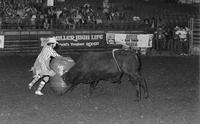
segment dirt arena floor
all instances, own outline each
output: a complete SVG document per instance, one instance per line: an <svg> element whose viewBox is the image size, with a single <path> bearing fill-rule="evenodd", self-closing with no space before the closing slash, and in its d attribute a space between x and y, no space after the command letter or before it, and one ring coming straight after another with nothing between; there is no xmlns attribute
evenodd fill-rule
<svg viewBox="0 0 200 124"><path fill-rule="evenodd" d="M143 64L142 69L142 74L147 78L150 95L149 99L144 99L140 102L135 102L135 88L123 77L123 84L113 84L109 82L101 82L97 87L92 96L88 97L87 96L89 86L85 84L79 85L73 92L60 96L56 95L51 89L49 84L47 84L44 90L45 96L37 96L33 94L37 86L35 86L32 90L28 90L27 84L32 80L32 74L28 71L34 62L35 56L0 56L0 124L200 124L199 120L200 116L199 112L200 108L199 93L199 59L197 56L181 57L176 57L146 56L141 58Z"/></svg>

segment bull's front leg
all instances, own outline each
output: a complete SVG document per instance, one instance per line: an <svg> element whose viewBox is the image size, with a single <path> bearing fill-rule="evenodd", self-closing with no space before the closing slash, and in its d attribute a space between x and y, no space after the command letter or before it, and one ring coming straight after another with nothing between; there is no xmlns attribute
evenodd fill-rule
<svg viewBox="0 0 200 124"><path fill-rule="evenodd" d="M137 98L136 101L140 101L141 99L141 95L142 97L141 93L142 95L141 90L141 86L139 82L140 81L137 81L136 88L136 94Z"/></svg>
<svg viewBox="0 0 200 124"><path fill-rule="evenodd" d="M128 79L131 83L132 85L136 87L136 97L137 97L135 101L140 101L142 97L140 96L142 96L141 93L142 95L141 91L142 87L141 89L141 78L138 78L140 77L136 75L134 76L129 75L129 79Z"/></svg>
<svg viewBox="0 0 200 124"><path fill-rule="evenodd" d="M139 99L140 101L141 99L142 98L148 98L149 96L149 94L146 81L144 78L140 77L137 81L136 88L137 92L137 96Z"/></svg>
<svg viewBox="0 0 200 124"><path fill-rule="evenodd" d="M142 90L143 88L144 98L148 98L149 96L148 87L147 86L147 82L145 78L142 78L141 85Z"/></svg>
<svg viewBox="0 0 200 124"><path fill-rule="evenodd" d="M149 94L146 80L141 75L137 75L133 76L129 75L129 79L128 80L133 84L131 85L136 85L136 92L137 100L135 101L138 101L142 99L143 98L148 98L149 96Z"/></svg>
<svg viewBox="0 0 200 124"><path fill-rule="evenodd" d="M99 82L100 81L94 81L90 83L89 94L87 95L91 96L96 87Z"/></svg>

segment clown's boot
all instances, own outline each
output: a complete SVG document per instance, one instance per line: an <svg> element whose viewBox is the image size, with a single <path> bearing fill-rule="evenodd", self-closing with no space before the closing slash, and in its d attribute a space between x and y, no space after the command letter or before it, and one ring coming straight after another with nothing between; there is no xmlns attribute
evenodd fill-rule
<svg viewBox="0 0 200 124"><path fill-rule="evenodd" d="M37 90L35 92L36 95L41 95L39 96L44 95L41 91L45 85L46 83L43 81L41 81L39 85Z"/></svg>
<svg viewBox="0 0 200 124"><path fill-rule="evenodd" d="M32 79L32 83L31 81L28 86L29 86L29 89L31 89L34 84L40 79L40 76L35 76L33 80Z"/></svg>

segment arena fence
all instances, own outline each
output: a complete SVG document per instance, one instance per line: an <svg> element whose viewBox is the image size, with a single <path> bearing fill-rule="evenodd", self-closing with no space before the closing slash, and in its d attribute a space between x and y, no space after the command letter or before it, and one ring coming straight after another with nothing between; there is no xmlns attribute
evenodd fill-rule
<svg viewBox="0 0 200 124"><path fill-rule="evenodd" d="M195 55L200 55L200 18L191 18L190 21L191 36L191 41L189 47L190 45L190 54Z"/></svg>
<svg viewBox="0 0 200 124"><path fill-rule="evenodd" d="M113 32L111 31L67 31L49 30L51 31L35 30L18 31L14 30L1 30L0 32L0 36L4 36L4 48L0 48L0 55L37 55L40 51L42 47L41 46L41 38L43 38L51 36L61 36L67 34L101 34L105 35L106 32ZM63 46L59 47L58 51L61 55L63 54L67 54L73 52L95 51L104 51L111 50L114 48L118 48L122 46L120 45L107 45L105 42L107 41L104 39L100 40L102 41L98 41L100 45L96 46L91 46L91 42L89 45L86 45L90 47L67 47ZM127 33L125 32L134 33L144 33L141 31L119 31L117 32Z"/></svg>

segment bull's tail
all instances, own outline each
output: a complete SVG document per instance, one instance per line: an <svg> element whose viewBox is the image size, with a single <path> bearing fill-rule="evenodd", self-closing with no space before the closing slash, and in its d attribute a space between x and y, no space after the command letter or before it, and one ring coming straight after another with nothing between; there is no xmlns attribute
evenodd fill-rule
<svg viewBox="0 0 200 124"><path fill-rule="evenodd" d="M112 51L112 55L118 68L121 73L122 71L117 60L116 61L115 52L116 51L120 49L113 49Z"/></svg>

